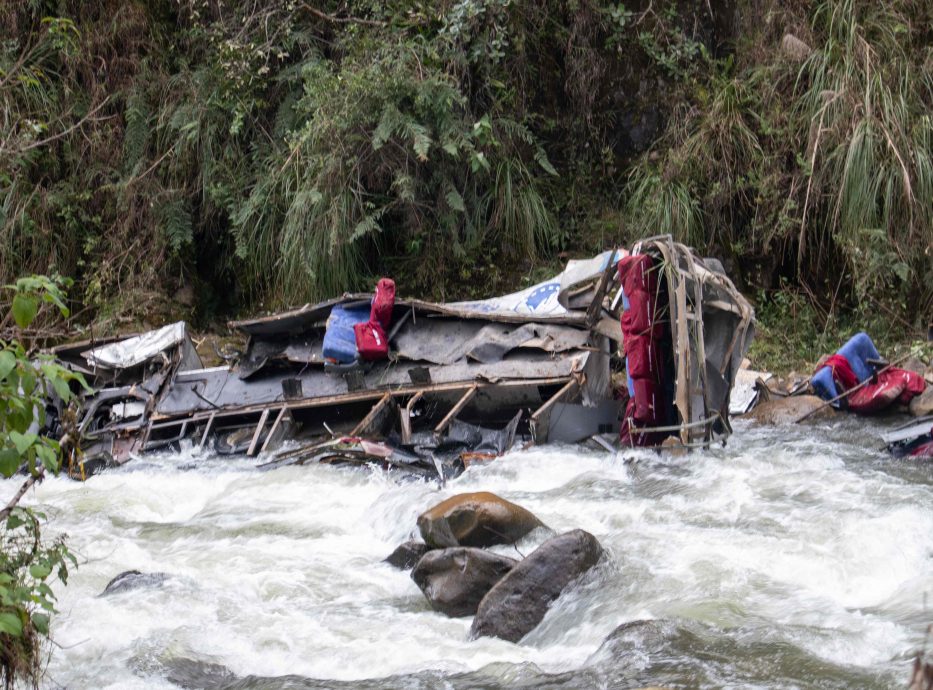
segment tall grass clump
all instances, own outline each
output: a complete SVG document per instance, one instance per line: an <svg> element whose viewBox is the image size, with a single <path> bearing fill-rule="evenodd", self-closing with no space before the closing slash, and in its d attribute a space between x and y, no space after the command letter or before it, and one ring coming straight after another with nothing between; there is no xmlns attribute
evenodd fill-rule
<svg viewBox="0 0 933 690"><path fill-rule="evenodd" d="M255 278L254 288L283 304L329 297L348 289L367 287L383 253L414 255L405 283L430 289L446 266L489 240L495 240L505 254L533 259L556 244L556 225L529 166L557 175L533 136L522 124L485 115L474 120L458 84L444 66L405 47L384 47L380 61L347 60L337 68L313 57L303 69L303 92L293 106L298 120L281 145L270 149L255 175L256 183L233 218L238 254Z"/></svg>
<svg viewBox="0 0 933 690"><path fill-rule="evenodd" d="M781 277L798 281L809 294L821 296L836 307L847 302L867 309L878 305L906 312L916 325L933 310L933 176L931 121L933 86L928 39L933 6L909 0L878 3L861 0L824 0L810 4L806 21L773 4L767 12L760 31L726 59L704 56L704 75L681 85L685 103L676 109L654 151L633 167L625 191L628 218L638 232L669 232L731 259L741 281L775 289ZM782 34L793 29L809 41L806 56L790 56L781 47Z"/></svg>

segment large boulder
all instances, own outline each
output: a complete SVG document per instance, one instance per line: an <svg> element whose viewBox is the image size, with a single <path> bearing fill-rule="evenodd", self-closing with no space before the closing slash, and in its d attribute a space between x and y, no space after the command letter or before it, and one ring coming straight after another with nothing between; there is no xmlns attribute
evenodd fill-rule
<svg viewBox="0 0 933 690"><path fill-rule="evenodd" d="M826 402L816 395L796 395L787 397L777 397L759 404L750 412L743 416L760 424L773 425L782 425L794 423L809 413L808 420L813 420L832 417L837 413L831 406L822 407Z"/></svg>
<svg viewBox="0 0 933 690"><path fill-rule="evenodd" d="M920 417L933 414L933 385L928 384L923 392L912 399L909 405L909 409L912 415Z"/></svg>
<svg viewBox="0 0 933 690"><path fill-rule="evenodd" d="M471 637L493 636L513 642L517 642L540 623L552 602L575 580L597 564L603 553L602 547L594 536L582 530L574 530L549 539L516 566L492 588L480 603L471 628Z"/></svg>
<svg viewBox="0 0 933 690"><path fill-rule="evenodd" d="M437 548L464 546L484 547L493 545L514 543L536 528L543 526L542 522L530 512L519 506L488 492L477 492L456 495L436 505L419 516L417 523L424 541L430 546Z"/></svg>
<svg viewBox="0 0 933 690"><path fill-rule="evenodd" d="M517 560L475 548L467 547L457 547L430 551L418 562L410 575L422 591L433 609L452 617L458 617L474 615L480 602L491 588L516 565Z"/></svg>
<svg viewBox="0 0 933 690"><path fill-rule="evenodd" d="M397 547L389 556L384 559L385 562L399 569L406 570L415 566L418 562L431 548L426 543L409 540Z"/></svg>

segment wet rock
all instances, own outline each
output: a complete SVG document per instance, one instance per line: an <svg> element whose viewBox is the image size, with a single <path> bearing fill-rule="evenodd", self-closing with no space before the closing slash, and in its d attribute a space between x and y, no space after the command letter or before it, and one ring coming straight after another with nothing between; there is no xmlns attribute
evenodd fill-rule
<svg viewBox="0 0 933 690"><path fill-rule="evenodd" d="M783 398L774 398L758 405L749 413L743 416L760 424L773 425L792 424L805 415L822 407L825 401L814 395L799 395ZM806 419L811 420L830 418L837 412L830 406L826 406Z"/></svg>
<svg viewBox="0 0 933 690"><path fill-rule="evenodd" d="M413 568L431 548L425 543L412 540L408 540L396 548L384 561L399 569L405 570Z"/></svg>
<svg viewBox="0 0 933 690"><path fill-rule="evenodd" d="M923 377L926 371L926 365L918 357L910 356L903 362L897 365L899 368L916 373Z"/></svg>
<svg viewBox="0 0 933 690"><path fill-rule="evenodd" d="M637 620L621 624L606 636L598 650L588 659L587 663L593 663L603 660L613 660L630 656L634 650L643 654L652 654L663 653L672 637L676 634L677 628L672 622L661 620Z"/></svg>
<svg viewBox="0 0 933 690"><path fill-rule="evenodd" d="M912 415L917 416L924 416L933 414L933 385L928 384L923 392L912 399L909 405L909 409Z"/></svg>
<svg viewBox="0 0 933 690"><path fill-rule="evenodd" d="M410 575L422 591L433 609L453 618L474 615L480 602L493 586L519 562L514 559L472 547L457 547L430 551L418 562Z"/></svg>
<svg viewBox="0 0 933 690"><path fill-rule="evenodd" d="M514 543L536 528L544 526L542 522L530 512L519 506L488 492L477 492L456 495L433 507L419 516L417 523L424 541L430 546L438 548L460 546L484 547L493 545Z"/></svg>
<svg viewBox="0 0 933 690"><path fill-rule="evenodd" d="M517 565L491 589L481 602L471 628L471 637L493 636L513 642L517 642L540 623L552 602L575 580L596 565L603 553L602 547L594 536L582 530L574 530L549 539Z"/></svg>
<svg viewBox="0 0 933 690"><path fill-rule="evenodd" d="M159 572L153 573L143 573L137 570L129 570L119 574L109 582L100 596L106 596L134 589L149 587L159 587L169 578L168 574Z"/></svg>

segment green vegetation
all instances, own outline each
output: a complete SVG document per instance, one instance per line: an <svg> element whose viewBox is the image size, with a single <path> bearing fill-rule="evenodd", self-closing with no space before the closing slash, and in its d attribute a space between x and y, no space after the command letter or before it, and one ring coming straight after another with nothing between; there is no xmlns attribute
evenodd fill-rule
<svg viewBox="0 0 933 690"><path fill-rule="evenodd" d="M817 0L783 3L569 0L470 0L212 1L32 0L0 8L5 40L0 47L0 279L41 271L74 276L83 319L167 319L177 289L194 291L195 316L204 323L232 313L296 304L371 285L382 272L396 276L403 294L449 299L512 289L575 253L588 253L642 236L668 233L720 258L743 289L759 297L760 313L777 318L789 313L782 303L805 301L820 333L834 335L862 316L879 315L880 339L915 339L933 309L933 28L933 6L923 0Z"/></svg>
<svg viewBox="0 0 933 690"><path fill-rule="evenodd" d="M66 428L59 442L42 433L53 423L67 427L67 419L52 420L46 410L46 402L57 397L66 405L73 397L71 383L85 384L81 377L54 363L50 356L34 355L24 347L24 335L46 306L68 314L62 287L67 282L31 275L5 288L12 293L9 309L0 329L12 323L21 338L0 342L0 477L11 478L21 469L27 477L20 489L0 511L0 683L7 689L21 681L37 688L43 659L41 641L49 636L50 615L54 612L54 594L49 584L56 577L63 583L67 582L68 567L76 562L60 536L50 542L41 540L43 514L17 505L25 492L48 472L56 474L62 469L62 459L76 452L70 439L74 438Z"/></svg>

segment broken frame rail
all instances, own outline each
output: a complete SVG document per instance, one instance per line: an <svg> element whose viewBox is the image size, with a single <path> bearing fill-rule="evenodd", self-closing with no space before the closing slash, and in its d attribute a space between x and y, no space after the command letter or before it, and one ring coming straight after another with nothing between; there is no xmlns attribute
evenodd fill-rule
<svg viewBox="0 0 933 690"><path fill-rule="evenodd" d="M409 415L406 435L405 414L410 415L413 402L432 394L463 392L458 400L433 430L435 434L441 434L455 417L461 412L477 393L502 388L533 388L561 386L560 390L543 403L531 416L536 424L555 402L565 397L571 389L579 389L582 381L579 374L565 376L492 382L480 381L448 382L435 384L402 386L390 389L374 389L349 392L344 394L258 404L250 406L232 406L180 416L165 416L153 415L144 433L141 451L148 452L178 442L199 429L202 422L206 424L200 435L199 447L203 447L212 429L216 428L226 419L259 416L258 421L240 425L254 428L247 455L255 455L257 450L270 450L269 441L275 429L271 429L264 442L261 436L273 413L277 413L276 420L300 410L329 407L371 401L376 403L347 435L356 436L366 429L391 401L401 398L410 398L404 406L400 406L400 421L403 437L411 433ZM177 429L169 435L153 438L153 432L170 432Z"/></svg>

